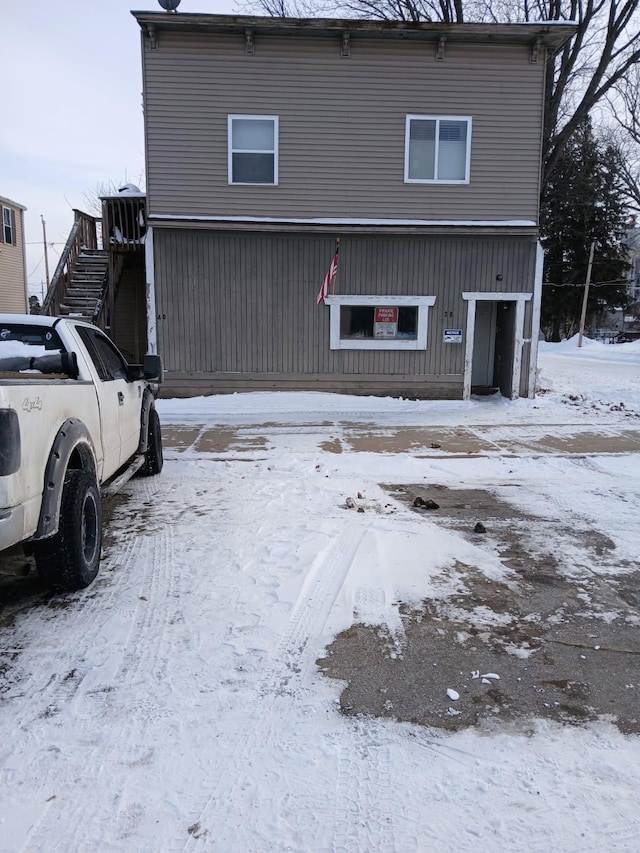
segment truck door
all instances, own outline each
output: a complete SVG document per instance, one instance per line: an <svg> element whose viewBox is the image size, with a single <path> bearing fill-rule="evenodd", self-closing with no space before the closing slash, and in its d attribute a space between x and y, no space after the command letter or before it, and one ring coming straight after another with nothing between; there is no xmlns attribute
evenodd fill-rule
<svg viewBox="0 0 640 853"><path fill-rule="evenodd" d="M128 378L127 365L121 354L108 338L98 330L78 326L77 330L87 347L102 381L98 390L101 412L103 419L103 446L109 446L113 461L117 460L115 466L105 476L109 476L133 456L139 444L141 419L142 391L141 383ZM106 435L107 426L111 434Z"/></svg>

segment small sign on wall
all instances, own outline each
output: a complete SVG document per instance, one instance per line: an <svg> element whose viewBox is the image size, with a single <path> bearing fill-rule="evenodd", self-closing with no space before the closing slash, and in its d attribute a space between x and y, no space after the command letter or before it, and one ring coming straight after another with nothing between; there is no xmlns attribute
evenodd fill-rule
<svg viewBox="0 0 640 853"><path fill-rule="evenodd" d="M398 307L375 307L374 314L374 338L379 339L392 339L396 338L398 325Z"/></svg>
<svg viewBox="0 0 640 853"><path fill-rule="evenodd" d="M462 329L445 329L443 333L443 343L462 343Z"/></svg>

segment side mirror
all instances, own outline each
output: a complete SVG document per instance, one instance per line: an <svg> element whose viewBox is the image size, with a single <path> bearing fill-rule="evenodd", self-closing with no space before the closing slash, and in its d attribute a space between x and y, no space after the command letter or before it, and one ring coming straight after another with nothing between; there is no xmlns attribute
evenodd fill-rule
<svg viewBox="0 0 640 853"><path fill-rule="evenodd" d="M143 365L144 378L150 381L162 382L163 375L161 359L159 355L148 354L144 356Z"/></svg>

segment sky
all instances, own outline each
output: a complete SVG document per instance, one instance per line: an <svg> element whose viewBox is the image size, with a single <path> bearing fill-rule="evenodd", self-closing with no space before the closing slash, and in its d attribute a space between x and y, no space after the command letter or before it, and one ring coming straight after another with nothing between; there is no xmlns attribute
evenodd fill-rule
<svg viewBox="0 0 640 853"><path fill-rule="evenodd" d="M0 54L4 68L12 70L3 89L0 129L0 195L26 207L27 275L30 293L40 294L45 275L42 216L45 222L51 277L73 224L73 208L85 210L99 185L134 183L144 188L144 154L139 27L129 11L162 11L156 0L0 0ZM182 0L179 12L230 14L239 9L234 0Z"/></svg>

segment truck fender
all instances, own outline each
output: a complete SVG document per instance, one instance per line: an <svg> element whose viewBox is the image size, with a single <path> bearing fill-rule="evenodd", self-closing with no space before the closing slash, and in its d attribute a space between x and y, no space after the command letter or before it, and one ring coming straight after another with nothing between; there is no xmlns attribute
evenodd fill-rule
<svg viewBox="0 0 640 853"><path fill-rule="evenodd" d="M66 472L70 467L86 470L97 480L96 458L91 437L85 424L78 419L70 418L60 428L53 443L45 471L43 494L39 523L33 539L42 539L55 535L58 531L60 508Z"/></svg>
<svg viewBox="0 0 640 853"><path fill-rule="evenodd" d="M140 438L138 450L138 454L145 454L148 448L148 431L150 411L154 403L154 397L150 390L146 388L143 396L141 412Z"/></svg>

